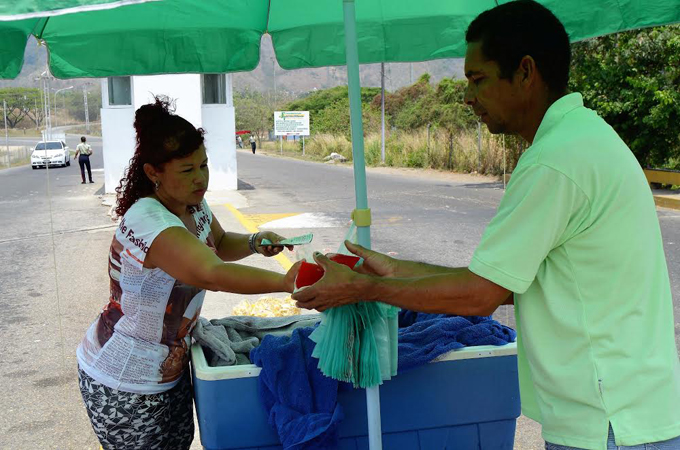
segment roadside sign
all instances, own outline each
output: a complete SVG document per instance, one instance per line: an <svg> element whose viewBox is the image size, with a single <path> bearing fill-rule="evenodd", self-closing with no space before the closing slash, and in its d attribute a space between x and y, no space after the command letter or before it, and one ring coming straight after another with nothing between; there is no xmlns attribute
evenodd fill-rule
<svg viewBox="0 0 680 450"><path fill-rule="evenodd" d="M309 111L276 111L274 114L274 124L275 136L309 136L310 127L309 126Z"/></svg>

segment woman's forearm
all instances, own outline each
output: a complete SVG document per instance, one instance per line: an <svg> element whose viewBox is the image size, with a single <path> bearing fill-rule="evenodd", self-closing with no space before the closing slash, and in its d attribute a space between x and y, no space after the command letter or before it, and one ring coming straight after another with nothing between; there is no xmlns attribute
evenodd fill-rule
<svg viewBox="0 0 680 450"><path fill-rule="evenodd" d="M208 279L205 287L207 290L229 292L243 294L257 294L273 292L290 292L286 287L284 279L285 275L267 270L231 263L225 263L213 268L208 275Z"/></svg>
<svg viewBox="0 0 680 450"><path fill-rule="evenodd" d="M251 255L252 253L248 241L250 234L242 234L230 232L225 232L219 243L216 243L218 256L224 261L236 261Z"/></svg>

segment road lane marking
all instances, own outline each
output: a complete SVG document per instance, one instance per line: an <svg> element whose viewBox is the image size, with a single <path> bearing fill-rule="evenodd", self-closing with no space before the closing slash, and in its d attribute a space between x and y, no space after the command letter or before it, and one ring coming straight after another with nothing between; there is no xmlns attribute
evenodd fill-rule
<svg viewBox="0 0 680 450"><path fill-rule="evenodd" d="M232 214L244 227L249 233L255 233L259 231L257 225L252 221L246 217L238 210L228 203L224 205ZM286 256L281 253L273 257L282 267L284 270L288 271L293 264Z"/></svg>
<svg viewBox="0 0 680 450"><path fill-rule="evenodd" d="M299 215L299 213L281 213L279 214L243 214L243 217L253 223L258 228L267 223L278 220Z"/></svg>

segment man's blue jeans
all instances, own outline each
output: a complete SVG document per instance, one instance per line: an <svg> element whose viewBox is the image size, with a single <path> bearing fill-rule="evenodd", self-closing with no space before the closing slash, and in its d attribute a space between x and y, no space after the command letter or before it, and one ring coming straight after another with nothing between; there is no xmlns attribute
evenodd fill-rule
<svg viewBox="0 0 680 450"><path fill-rule="evenodd" d="M680 436L666 441L630 446L616 446L613 431L610 425L609 430L609 434L607 444L607 450L680 450ZM554 444L546 442L545 449L548 450L583 450L578 448Z"/></svg>

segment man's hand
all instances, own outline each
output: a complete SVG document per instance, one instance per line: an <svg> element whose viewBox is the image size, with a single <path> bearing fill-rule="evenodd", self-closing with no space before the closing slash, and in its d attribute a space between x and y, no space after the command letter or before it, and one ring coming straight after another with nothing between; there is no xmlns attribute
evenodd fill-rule
<svg viewBox="0 0 680 450"><path fill-rule="evenodd" d="M364 262L354 269L359 273L384 277L391 277L395 276L397 263L395 259L381 253L367 249L360 245L345 241L345 245L348 250L358 256L364 259Z"/></svg>
<svg viewBox="0 0 680 450"><path fill-rule="evenodd" d="M263 239L267 239L273 243L277 243L285 239L285 238L271 231L263 231L258 234L256 242L256 247L257 251L266 257L270 257L274 256L278 254L283 250L284 246L282 245L278 246L272 245L264 246L260 246ZM292 251L293 250L293 246L289 245L285 247Z"/></svg>
<svg viewBox="0 0 680 450"><path fill-rule="evenodd" d="M355 303L362 300L359 296L358 282L363 276L344 265L333 262L319 253L314 253L314 260L324 269L324 276L315 284L301 289L293 294L292 298L297 301L297 306L301 308L311 309L315 309L319 311L324 311L329 308Z"/></svg>

